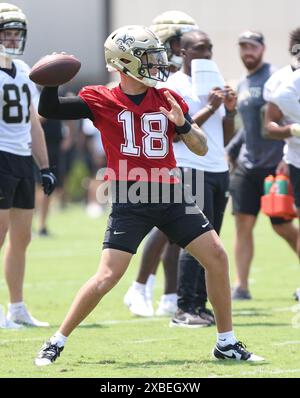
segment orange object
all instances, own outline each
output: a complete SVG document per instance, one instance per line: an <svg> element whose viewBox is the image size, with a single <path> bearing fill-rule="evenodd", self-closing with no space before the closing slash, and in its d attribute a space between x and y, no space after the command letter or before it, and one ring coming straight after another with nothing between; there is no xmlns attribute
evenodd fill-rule
<svg viewBox="0 0 300 398"><path fill-rule="evenodd" d="M294 202L294 198L291 185L288 177L284 175L279 175L274 178L271 188L270 186L271 180L270 176L266 177L265 182L265 192L268 187L267 193L261 197L261 208L262 212L268 216L273 217L281 217L287 219L291 219L297 217L297 213L296 208Z"/></svg>

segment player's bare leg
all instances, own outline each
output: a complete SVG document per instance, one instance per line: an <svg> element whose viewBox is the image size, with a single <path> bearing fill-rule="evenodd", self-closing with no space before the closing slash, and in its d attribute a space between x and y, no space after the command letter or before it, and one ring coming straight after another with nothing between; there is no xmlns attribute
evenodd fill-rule
<svg viewBox="0 0 300 398"><path fill-rule="evenodd" d="M23 287L25 270L26 256L26 251L31 239L31 228L33 213L33 209L20 209L12 208L9 212L9 226L8 233L9 233L7 245L4 255L4 272L9 291L10 302L8 306L7 321L7 325L14 328L16 324L20 325L40 327L46 327L50 325L46 322L42 322L34 318L28 311L23 301Z"/></svg>
<svg viewBox="0 0 300 398"><path fill-rule="evenodd" d="M281 237L286 240L286 241L292 249L294 251L297 253L297 248L298 230L292 222L286 222L288 223L278 224L272 224L272 227L275 232Z"/></svg>
<svg viewBox="0 0 300 398"><path fill-rule="evenodd" d="M185 248L190 254L196 258L198 262L202 264L206 271L206 280L208 296L214 310L218 332L221 333L227 332L232 330L231 301L231 297L229 277L228 262L227 255L223 247L221 240L215 231L209 231L195 239L188 245Z"/></svg>
<svg viewBox="0 0 300 398"><path fill-rule="evenodd" d="M86 282L79 291L74 300L68 313L59 330L64 336L69 336L72 331L80 324L97 305L105 294L109 292L118 282L121 278L126 270L132 257L132 254L126 252L113 249L103 249L99 267L95 275Z"/></svg>
<svg viewBox="0 0 300 398"><path fill-rule="evenodd" d="M157 316L174 316L177 309L177 266L180 248L177 244L171 244L168 242L165 246L162 255L162 259L164 271L164 278L165 282L164 287L164 294L161 296L156 313Z"/></svg>
<svg viewBox="0 0 300 398"><path fill-rule="evenodd" d="M0 250L2 247L8 230L9 220L9 209L0 209Z"/></svg>
<svg viewBox="0 0 300 398"><path fill-rule="evenodd" d="M256 217L252 215L242 214L235 214L235 229L234 252L235 256L236 276L236 287L241 289L246 292L248 291L248 281L250 270L250 268L254 253L253 231L256 221Z"/></svg>
<svg viewBox="0 0 300 398"><path fill-rule="evenodd" d="M159 229L155 228L150 233L147 239L144 247L142 255L141 263L136 281L140 283L146 283L148 278L151 273L156 273L157 268L160 261L161 255L165 245L168 240L167 236L162 232Z"/></svg>
<svg viewBox="0 0 300 398"><path fill-rule="evenodd" d="M4 270L5 276L9 290L10 302L12 303L21 302L23 299L23 285L25 269L25 257L27 246L29 245L31 238L31 227L33 214L33 210L21 209L14 209L10 209L9 222L9 237L4 256Z"/></svg>
<svg viewBox="0 0 300 398"><path fill-rule="evenodd" d="M149 317L154 315L153 302L152 304L153 296L153 291L155 280L155 275L160 262L161 254L168 239L165 234L155 227L150 232L147 237L143 250L137 278L130 286L124 297L124 304L128 306L132 314L144 317Z"/></svg>

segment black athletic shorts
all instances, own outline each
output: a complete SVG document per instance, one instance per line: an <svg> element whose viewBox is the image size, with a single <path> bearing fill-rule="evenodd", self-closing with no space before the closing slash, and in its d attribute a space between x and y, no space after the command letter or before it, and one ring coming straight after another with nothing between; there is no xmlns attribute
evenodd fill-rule
<svg viewBox="0 0 300 398"><path fill-rule="evenodd" d="M0 209L20 208L21 209L34 209L34 197L35 189L33 165L33 160L32 156L21 156L2 151L0 151Z"/></svg>
<svg viewBox="0 0 300 398"><path fill-rule="evenodd" d="M134 254L143 239L153 227L156 227L166 234L170 241L184 248L197 237L213 229L213 227L200 209L185 197L182 203L175 203L171 200L172 203L139 203L135 204L129 203L113 203L111 212L109 217L108 224L103 243L103 248L111 248L120 250Z"/></svg>
<svg viewBox="0 0 300 398"><path fill-rule="evenodd" d="M296 207L299 209L300 207L300 169L292 165L289 165L290 178L294 194Z"/></svg>
<svg viewBox="0 0 300 398"><path fill-rule="evenodd" d="M275 168L267 169L246 169L244 166L238 165L234 171L230 178L230 193L232 198L233 214L245 214L257 216L260 210L261 202L260 204L261 197L264 193L264 178L271 174L275 176ZM282 224L291 221L276 217L270 217L270 222L274 225Z"/></svg>

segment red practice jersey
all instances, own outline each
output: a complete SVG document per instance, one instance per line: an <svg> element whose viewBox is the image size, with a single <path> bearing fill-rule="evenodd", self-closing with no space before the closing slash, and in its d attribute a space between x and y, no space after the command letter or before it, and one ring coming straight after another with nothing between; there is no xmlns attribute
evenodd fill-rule
<svg viewBox="0 0 300 398"><path fill-rule="evenodd" d="M170 106L164 94L165 89L148 88L147 92L141 103L137 105L123 93L119 86L112 89L102 86L87 86L80 91L79 95L88 105L94 116L94 125L101 133L102 140L107 159L107 166L106 179L161 182L175 182L177 178L170 177L169 171L176 168L176 161L174 156L172 143L175 132L175 125L158 109L162 106L170 110ZM169 90L181 107L185 115L188 111L188 107L184 100L176 93Z"/></svg>

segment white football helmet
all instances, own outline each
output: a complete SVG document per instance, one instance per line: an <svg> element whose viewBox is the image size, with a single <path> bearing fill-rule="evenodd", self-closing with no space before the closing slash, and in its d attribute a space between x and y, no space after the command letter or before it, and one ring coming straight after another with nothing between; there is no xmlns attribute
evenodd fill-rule
<svg viewBox="0 0 300 398"><path fill-rule="evenodd" d="M26 17L20 8L11 4L7 3L0 3L0 42L1 52L10 55L22 55L24 51L26 41L27 29L27 22ZM5 32L9 30L17 30L21 32L18 39L18 47L12 48L5 47Z"/></svg>
<svg viewBox="0 0 300 398"><path fill-rule="evenodd" d="M147 86L154 87L158 81L166 81L169 74L169 68L166 50L157 36L148 28L144 26L134 25L130 25L119 28L109 35L104 44L105 54L105 58L107 66L116 69L141 82Z"/></svg>
<svg viewBox="0 0 300 398"><path fill-rule="evenodd" d="M171 45L171 41L175 39L180 39L181 35L184 33L194 29L198 29L198 25L196 23L194 19L187 14L181 11L174 10L164 12L153 19L151 27L150 28L160 39L165 47L167 52L169 63L177 68L180 68L182 63L182 58L174 53Z"/></svg>

